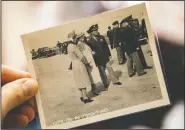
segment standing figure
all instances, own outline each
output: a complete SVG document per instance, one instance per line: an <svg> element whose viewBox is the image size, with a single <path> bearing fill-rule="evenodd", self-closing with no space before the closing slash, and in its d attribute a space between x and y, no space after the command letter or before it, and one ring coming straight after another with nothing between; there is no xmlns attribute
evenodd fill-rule
<svg viewBox="0 0 185 130"><path fill-rule="evenodd" d="M56 45L59 49L60 55L64 53L63 52L62 49L63 51L62 43L61 43L58 41L57 40L57 45Z"/></svg>
<svg viewBox="0 0 185 130"><path fill-rule="evenodd" d="M82 33L78 35L77 34L76 39L77 45L79 49L82 53L87 59L89 61L91 60L91 56L88 55L92 55L91 52L90 48L89 47L86 43L87 43L85 35ZM91 92L95 95L99 95L99 93L97 89L96 88L96 84L95 86L94 80L91 73L92 69L90 66L86 66L87 70L88 73L91 81Z"/></svg>
<svg viewBox="0 0 185 130"><path fill-rule="evenodd" d="M34 50L33 48L30 52L32 55L33 57L36 53L35 48Z"/></svg>
<svg viewBox="0 0 185 130"><path fill-rule="evenodd" d="M32 60L36 59L37 57L37 55L35 49L31 49L33 50L29 52L32 54Z"/></svg>
<svg viewBox="0 0 185 130"><path fill-rule="evenodd" d="M74 36L74 32L70 33L69 32L68 39L69 37L68 54L72 61L73 65L72 72L73 70L73 75L75 82L76 86L79 88L81 95L80 100L85 103L93 101L87 96L87 92L86 88L88 87L91 87L91 83L88 72L87 71L86 66L89 66L89 64L86 58L81 52L77 46L75 42L72 42L74 41L70 39Z"/></svg>
<svg viewBox="0 0 185 130"><path fill-rule="evenodd" d="M113 48L113 34L110 26L108 27L107 36L108 36L111 48L112 50Z"/></svg>
<svg viewBox="0 0 185 130"><path fill-rule="evenodd" d="M68 55L68 49L67 48L70 42L73 41L71 42L76 43L76 34L74 30L72 33L73 35L70 37L71 36L67 36L71 38L69 40L69 41L64 42L64 46L62 47L65 49L63 49L66 55L67 53ZM72 70L72 62L71 60L68 70Z"/></svg>
<svg viewBox="0 0 185 130"><path fill-rule="evenodd" d="M109 59L110 61L111 54L107 43L105 39L102 35L99 34L97 26L93 25L92 25L87 32L90 34L90 38L88 42L88 44L92 51L92 53L95 63L99 70L102 81L106 89L109 86L107 76L105 70L106 69L107 69L112 81L114 85L120 85L122 84L115 75L115 74L112 68Z"/></svg>
<svg viewBox="0 0 185 130"><path fill-rule="evenodd" d="M144 56L144 54L142 50L141 45L139 45L139 49L137 50L139 57L141 61L142 67L144 69L152 69L153 67L148 65Z"/></svg>
<svg viewBox="0 0 185 130"><path fill-rule="evenodd" d="M143 35L146 33L147 34L146 25L145 26L145 21L143 21L144 19L142 21L142 26L139 26L139 22L138 19L134 19L136 20L132 20L136 22L134 27L133 25L132 28L133 29L136 31L139 45L139 49L137 51L142 65L143 69L152 69L153 67L152 66L148 66L145 58L144 55L143 51L141 47L141 42L139 42L139 38L140 39L144 38L148 35ZM143 33L144 31L145 33Z"/></svg>
<svg viewBox="0 0 185 130"><path fill-rule="evenodd" d="M69 41L67 41L63 43L62 46L62 53L64 54L68 54L67 47L69 43Z"/></svg>
<svg viewBox="0 0 185 130"><path fill-rule="evenodd" d="M124 48L124 46L121 41L121 34L119 26L119 22L117 21L116 21L112 23L113 27L113 43L114 49L115 47L117 51L117 55L119 64L123 64L126 60Z"/></svg>
<svg viewBox="0 0 185 130"><path fill-rule="evenodd" d="M140 49L138 51L139 56L141 60L142 65L144 69L152 69L153 67L152 66L148 66L148 65L144 56L144 54L140 45ZM142 24L140 28L141 28L142 36L146 38L147 39L146 42L148 42L148 36L145 22L145 19L142 19Z"/></svg>
<svg viewBox="0 0 185 130"><path fill-rule="evenodd" d="M122 28L121 32L122 40L125 44L125 49L127 56L128 63L127 61L128 73L129 77L133 77L131 76L135 75L135 68L136 70L136 71L139 77L140 76L146 74L143 69L142 66L139 56L137 52L138 49L139 51L139 44L137 39L137 35L135 31L131 28L128 22L129 21L123 20L121 22L121 28Z"/></svg>

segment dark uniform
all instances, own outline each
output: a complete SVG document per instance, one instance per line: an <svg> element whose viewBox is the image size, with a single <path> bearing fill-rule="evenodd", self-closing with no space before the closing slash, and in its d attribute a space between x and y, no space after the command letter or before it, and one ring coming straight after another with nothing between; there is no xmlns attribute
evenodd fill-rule
<svg viewBox="0 0 185 130"><path fill-rule="evenodd" d="M87 41L87 45L91 48L93 55L93 56L95 63L99 70L102 81L105 87L108 87L108 81L107 76L105 70L106 68L108 71L110 76L113 83L114 84L121 85L121 83L119 82L117 77L116 77L114 72L110 64L109 59L109 58L111 55L108 45L105 39L102 35L98 35L100 36L91 36L89 40ZM97 32L98 27L97 29L95 25L91 26L87 32L90 33L94 30L94 31L96 30Z"/></svg>
<svg viewBox="0 0 185 130"><path fill-rule="evenodd" d="M62 52L63 48L63 44L59 42L58 41L56 46L59 48L60 54L63 54L63 50Z"/></svg>
<svg viewBox="0 0 185 130"><path fill-rule="evenodd" d="M142 25L140 28L139 23L138 19L136 19L132 20L136 22L135 27L134 24L132 28L136 31L138 40L141 38L145 38L144 37L148 38L147 33L146 27L144 19L142 21ZM145 69L150 69L154 67L152 67L147 65L146 60L144 56L144 54L142 50L140 43L139 45L139 50L137 50L139 57L141 61L142 67Z"/></svg>
<svg viewBox="0 0 185 130"><path fill-rule="evenodd" d="M113 35L112 33L113 37L113 47L116 48L117 52L117 56L119 64L125 63L124 62L126 59L125 54L124 45L121 41L121 34L120 30L121 32L120 28L114 28L112 31ZM114 21L112 25L114 25L118 24L119 25L118 21Z"/></svg>
<svg viewBox="0 0 185 130"><path fill-rule="evenodd" d="M142 31L144 38L145 36L148 40L148 36L146 26L145 19L142 19L142 23L141 21L142 25L141 27L143 32Z"/></svg>
<svg viewBox="0 0 185 130"><path fill-rule="evenodd" d="M129 27L125 27L121 29L122 41L123 42L125 43L125 50L127 54L127 60L128 60L127 64L128 70L128 74L130 77L134 75L135 73L134 67L135 68L137 73L139 76L144 74L147 72L144 72L139 56L137 52L137 49L139 46L137 38L137 35L135 31ZM126 22L124 21L123 21L121 22Z"/></svg>
<svg viewBox="0 0 185 130"><path fill-rule="evenodd" d="M108 36L111 48L112 50L113 48L113 34L112 30L108 30L107 32L107 36Z"/></svg>
<svg viewBox="0 0 185 130"><path fill-rule="evenodd" d="M96 39L92 37L89 39L88 44L90 46L91 50L95 52L95 54L93 56L95 63L97 66L100 65L105 66L106 64L109 60L109 58L111 55L110 51L104 37L100 35L97 39Z"/></svg>
<svg viewBox="0 0 185 130"><path fill-rule="evenodd" d="M43 57L45 54L42 50L42 48L39 48L37 52L38 52L38 55L39 59Z"/></svg>

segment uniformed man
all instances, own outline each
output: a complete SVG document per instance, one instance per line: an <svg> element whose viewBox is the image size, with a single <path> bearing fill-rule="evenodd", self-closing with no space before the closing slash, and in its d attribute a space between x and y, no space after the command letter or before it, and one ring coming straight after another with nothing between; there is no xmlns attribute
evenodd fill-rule
<svg viewBox="0 0 185 130"><path fill-rule="evenodd" d="M107 43L105 39L102 35L100 35L98 31L98 27L96 25L92 25L87 32L89 35L90 33L90 38L87 42L87 46L88 44L90 48L91 48L93 56L95 63L97 66L99 70L102 81L106 89L109 86L107 76L105 70L106 69L107 69L112 81L114 85L120 85L122 84L115 75L115 74L111 66L109 59L111 56L111 54Z"/></svg>
<svg viewBox="0 0 185 130"><path fill-rule="evenodd" d="M63 52L62 49L63 51L62 43L61 43L58 41L57 40L57 45L56 45L59 49L60 55L64 53Z"/></svg>
<svg viewBox="0 0 185 130"><path fill-rule="evenodd" d="M108 27L107 36L108 36L111 48L112 50L113 48L113 36L112 31L110 26Z"/></svg>
<svg viewBox="0 0 185 130"><path fill-rule="evenodd" d="M36 54L36 53L35 49L33 49L29 52L31 52L32 56Z"/></svg>
<svg viewBox="0 0 185 130"><path fill-rule="evenodd" d="M139 56L141 60L141 62L143 66L144 69L152 69L153 67L152 66L148 66L148 65L145 58L141 47L140 46L140 50L138 52ZM145 21L145 19L142 19L142 26L141 24L142 33L143 37L146 37L148 42L148 37Z"/></svg>
<svg viewBox="0 0 185 130"><path fill-rule="evenodd" d="M128 73L129 77L133 77L131 76L135 75L135 68L136 70L136 71L139 77L140 76L146 74L146 73L142 67L142 66L139 56L137 52L138 49L139 51L139 46L140 46L137 39L137 35L135 31L132 29L127 20L122 20L120 24L121 24L121 29L122 27L121 32L122 40L125 44L125 49L127 56L128 63L127 61Z"/></svg>
<svg viewBox="0 0 185 130"><path fill-rule="evenodd" d="M141 23L145 25L141 25L143 26L141 27L140 28L139 23L138 19L133 19L133 23L134 22L136 23L132 25L132 28L136 31L138 39L139 42L140 37L140 35L142 39L144 36L142 31L146 31L146 27L147 26L143 23ZM143 69L152 69L153 67L152 66L148 66L146 60L144 56L144 54L142 50L140 43L139 45L139 49L137 51L142 65ZM144 26L145 26L145 28L143 27Z"/></svg>
<svg viewBox="0 0 185 130"><path fill-rule="evenodd" d="M36 59L36 53L35 49L33 49L29 52L32 54L32 58L33 60Z"/></svg>
<svg viewBox="0 0 185 130"><path fill-rule="evenodd" d="M113 33L112 31L113 35L113 47L116 48L117 52L117 55L119 64L123 64L126 60L124 48L124 46L121 42L121 34L119 26L119 22L117 21L116 21L112 23L113 27Z"/></svg>

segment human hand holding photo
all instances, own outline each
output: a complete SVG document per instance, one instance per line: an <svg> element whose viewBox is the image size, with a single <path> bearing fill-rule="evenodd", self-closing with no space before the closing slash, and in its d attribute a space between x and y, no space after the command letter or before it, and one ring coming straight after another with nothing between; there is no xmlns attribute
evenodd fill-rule
<svg viewBox="0 0 185 130"><path fill-rule="evenodd" d="M36 105L34 101L33 96L37 93L38 89L38 85L37 81L33 80L30 75L29 73L16 70L8 67L4 65L2 65L2 84L1 82L2 90L2 128L20 128L24 127L35 118L36 109Z"/></svg>

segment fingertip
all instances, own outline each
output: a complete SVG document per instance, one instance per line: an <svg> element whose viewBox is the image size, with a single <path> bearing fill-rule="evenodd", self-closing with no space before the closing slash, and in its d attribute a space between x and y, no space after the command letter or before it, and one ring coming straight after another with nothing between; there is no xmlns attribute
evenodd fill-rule
<svg viewBox="0 0 185 130"><path fill-rule="evenodd" d="M34 119L35 115L35 112L33 108L29 106L23 106L20 108L20 112L24 115L28 117L29 122L30 122Z"/></svg>
<svg viewBox="0 0 185 130"><path fill-rule="evenodd" d="M18 117L18 121L19 121L17 125L19 125L16 127L23 127L28 126L26 125L30 122L29 121L28 117L22 114L19 114Z"/></svg>
<svg viewBox="0 0 185 130"><path fill-rule="evenodd" d="M4 120L3 121L3 127L4 129L15 128L13 129L18 128L22 128L26 126L29 122L29 121L28 117L22 114L18 114L14 113L15 114L8 114Z"/></svg>
<svg viewBox="0 0 185 130"><path fill-rule="evenodd" d="M25 73L25 77L30 78L32 77L30 73L26 72Z"/></svg>
<svg viewBox="0 0 185 130"><path fill-rule="evenodd" d="M37 107L36 100L34 96L32 99L28 100L28 105L33 108L35 112L38 112Z"/></svg>
<svg viewBox="0 0 185 130"><path fill-rule="evenodd" d="M27 80L23 85L23 87L25 94L25 96L29 96L27 97L32 96L33 96L37 93L38 89L38 82L37 81L33 79L31 79Z"/></svg>
<svg viewBox="0 0 185 130"><path fill-rule="evenodd" d="M31 78L31 77L30 73L23 71L15 69L5 65L2 65L2 83L4 84L14 81L18 79L25 78Z"/></svg>

